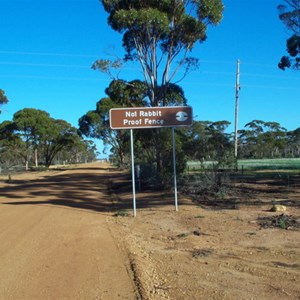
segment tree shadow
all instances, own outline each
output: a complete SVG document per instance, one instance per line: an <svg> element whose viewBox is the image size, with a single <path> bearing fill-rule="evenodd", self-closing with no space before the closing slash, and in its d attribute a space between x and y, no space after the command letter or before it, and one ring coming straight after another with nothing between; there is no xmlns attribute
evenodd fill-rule
<svg viewBox="0 0 300 300"><path fill-rule="evenodd" d="M31 180L13 180L12 183L0 188L0 193L2 197L1 204L16 206L23 205L51 205L98 212L109 212L114 213L119 210L123 210L132 209L133 205L132 196L132 188L131 175L127 173L113 169L103 172L103 168L74 168L74 172L71 170L62 169L58 174L53 173L37 179ZM173 205L172 196L164 192L157 192L149 191L137 192L137 208L150 208L169 205Z"/></svg>
<svg viewBox="0 0 300 300"><path fill-rule="evenodd" d="M133 200L131 174L113 168L109 169L100 167L94 168L84 167L80 167L73 170L60 169L59 172L53 172L34 180L13 180L11 184L7 184L0 189L1 199L0 204L19 206L17 205L51 205L98 212L109 212L114 213L119 210L128 210L133 208ZM300 195L300 180L294 177L291 181L296 190L288 189L282 185L282 181L271 181L266 190L266 182L264 178L258 182L251 182L253 185L245 185L240 188L242 192L240 196L235 196L224 199L210 199L205 197L205 195L198 195L194 202L185 200L180 197L178 204L193 205L202 205L211 209L238 209L243 206L255 205L260 206L267 205L266 200L262 201L259 197L262 192L270 198L269 205L273 199L284 198L288 191L290 195L294 194L293 198L287 198L276 202L278 203L298 207L300 203L299 199L295 199ZM136 191L136 209L155 208L175 205L175 197L173 191L160 191L151 189Z"/></svg>
<svg viewBox="0 0 300 300"><path fill-rule="evenodd" d="M103 168L74 168L74 172L71 170L62 169L60 174L50 173L38 179L28 180L24 179L20 180L15 180L0 189L2 199L1 203L9 205L49 205L62 206L79 209L90 210L98 212L102 212L113 211L114 209L109 188L109 182L115 180L120 174L114 170L111 172L103 173Z"/></svg>

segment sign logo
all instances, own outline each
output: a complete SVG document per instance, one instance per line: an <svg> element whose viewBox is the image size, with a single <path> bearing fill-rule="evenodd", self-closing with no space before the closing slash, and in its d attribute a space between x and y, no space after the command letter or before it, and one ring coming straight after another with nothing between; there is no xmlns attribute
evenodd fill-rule
<svg viewBox="0 0 300 300"><path fill-rule="evenodd" d="M177 121L182 122L186 121L188 119L188 115L187 112L182 111L178 111L180 112L177 112L176 117Z"/></svg>

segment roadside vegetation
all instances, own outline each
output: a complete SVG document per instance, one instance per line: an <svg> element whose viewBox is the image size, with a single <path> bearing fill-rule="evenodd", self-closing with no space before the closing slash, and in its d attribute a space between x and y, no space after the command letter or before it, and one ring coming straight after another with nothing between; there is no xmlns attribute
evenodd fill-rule
<svg viewBox="0 0 300 300"><path fill-rule="evenodd" d="M7 120L0 123L0 168L1 172L13 172L19 170L41 170L49 167L54 164L67 164L91 161L95 160L96 156L96 147L92 141L84 140L78 133L77 129L64 120L58 120L53 118L45 111L30 108L26 108L15 113L12 121Z"/></svg>
<svg viewBox="0 0 300 300"><path fill-rule="evenodd" d="M195 199L209 199L215 201L221 201L225 200L229 203L231 200L239 198L242 196L247 198L251 196L252 190L246 184L257 185L257 189L262 184L269 187L272 191L276 186L279 192L282 192L283 197L300 184L300 158L283 158L281 159L245 159L237 160L237 168L215 169L215 161L199 162L191 161L187 163L187 168L181 177L180 188L182 192L191 196Z"/></svg>

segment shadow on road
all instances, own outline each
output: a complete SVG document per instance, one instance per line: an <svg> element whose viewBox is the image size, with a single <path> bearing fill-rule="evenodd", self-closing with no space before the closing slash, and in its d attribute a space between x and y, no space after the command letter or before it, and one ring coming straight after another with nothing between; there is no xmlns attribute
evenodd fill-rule
<svg viewBox="0 0 300 300"><path fill-rule="evenodd" d="M8 205L52 205L99 212L115 212L119 210L132 209L132 200L131 175L120 171L112 170L108 170L104 172L103 168L77 168L73 170L63 170L57 174L50 174L38 179L28 180L13 180L11 184L6 184L4 187L0 188L0 192L2 199L0 203ZM173 195L162 192L157 193L148 190L148 193L137 193L137 207L142 208L155 207L169 205L173 205Z"/></svg>

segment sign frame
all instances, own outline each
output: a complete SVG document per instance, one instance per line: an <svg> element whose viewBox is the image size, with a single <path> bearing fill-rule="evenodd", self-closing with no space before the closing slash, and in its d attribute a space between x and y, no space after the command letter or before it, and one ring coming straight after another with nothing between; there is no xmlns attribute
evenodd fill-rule
<svg viewBox="0 0 300 300"><path fill-rule="evenodd" d="M192 125L193 119L191 106L170 106L168 107L140 107L118 108L114 108L110 109L109 114L110 125L111 129L139 129L171 127L181 127L188 126Z"/></svg>

